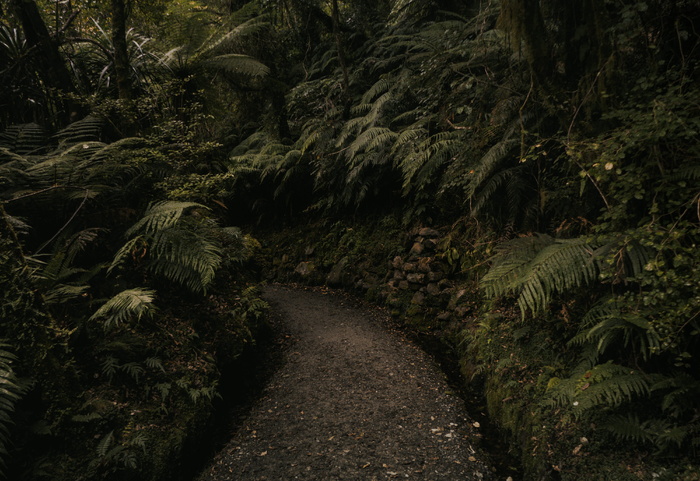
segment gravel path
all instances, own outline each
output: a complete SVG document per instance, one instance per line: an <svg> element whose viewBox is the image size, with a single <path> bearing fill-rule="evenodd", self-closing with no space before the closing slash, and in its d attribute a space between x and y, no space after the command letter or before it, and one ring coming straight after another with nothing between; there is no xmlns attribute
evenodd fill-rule
<svg viewBox="0 0 700 481"><path fill-rule="evenodd" d="M285 329L292 339L284 362L240 429L200 476L199 481L379 480L392 479L467 481L493 479L484 457L474 450L470 442L477 430L467 416L459 398L451 394L442 373L425 353L388 327L388 323L377 312L356 306L344 297L316 289L300 289L275 286L265 288L264 297L283 320Z"/></svg>

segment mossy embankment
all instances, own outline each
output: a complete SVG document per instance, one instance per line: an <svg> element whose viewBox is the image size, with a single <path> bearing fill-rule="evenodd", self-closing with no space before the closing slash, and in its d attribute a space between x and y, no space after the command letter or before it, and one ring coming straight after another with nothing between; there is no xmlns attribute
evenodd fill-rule
<svg viewBox="0 0 700 481"><path fill-rule="evenodd" d="M459 382L475 408L481 406L520 465L512 474L515 480L595 480L698 479L697 468L687 459L650 458L651 452L631 443L623 446L588 418L577 417L572 406L562 405L550 389L572 368L576 358L575 348L565 342L575 334L575 305L565 306L558 312L550 312L535 319L524 319L511 299L488 300L480 291L478 282L488 269L488 261L498 240L479 231L478 226L466 221L450 225L405 227L391 217L368 221L320 223L257 235L265 248L261 262L269 280L341 287L387 309L405 329L410 330L449 365L457 365L461 376Z"/></svg>

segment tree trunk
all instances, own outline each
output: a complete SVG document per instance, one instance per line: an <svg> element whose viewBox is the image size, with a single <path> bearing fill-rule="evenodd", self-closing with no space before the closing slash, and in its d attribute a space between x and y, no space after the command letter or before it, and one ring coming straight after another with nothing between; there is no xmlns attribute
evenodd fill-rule
<svg viewBox="0 0 700 481"><path fill-rule="evenodd" d="M338 0L332 0L332 21L339 61L343 76L343 89L344 93L347 93L349 78L343 46L341 39L338 4Z"/></svg>
<svg viewBox="0 0 700 481"><path fill-rule="evenodd" d="M10 0L10 7L14 14L21 24L27 43L37 51L41 58L39 63L42 67L40 74L45 84L49 89L54 88L65 94L72 94L76 92L72 77L59 51L57 41L51 36L46 25L34 0ZM59 107L59 115L64 114L66 121L78 113L79 108L76 102L64 98L56 101ZM46 96L51 96L46 92Z"/></svg>
<svg viewBox="0 0 700 481"><path fill-rule="evenodd" d="M514 48L522 51L535 77L543 84L548 85L552 71L552 65L551 54L547 39L547 33L540 9L539 0L503 0L499 20L499 27L507 33Z"/></svg>
<svg viewBox="0 0 700 481"><path fill-rule="evenodd" d="M112 14L112 41L114 52L114 62L116 82L118 90L119 99L128 100L132 98L132 92L130 74L130 67L127 48L126 33L126 24L127 14L124 0L111 0Z"/></svg>

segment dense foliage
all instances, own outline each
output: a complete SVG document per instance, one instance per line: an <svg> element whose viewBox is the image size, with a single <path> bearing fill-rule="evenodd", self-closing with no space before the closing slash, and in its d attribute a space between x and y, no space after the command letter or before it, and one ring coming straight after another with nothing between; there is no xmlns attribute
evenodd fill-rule
<svg viewBox="0 0 700 481"><path fill-rule="evenodd" d="M256 223L263 226L309 219L362 218L365 214L399 215L405 224L452 225L452 233L440 248L458 276L478 282L483 304L464 330L463 354L477 361L474 373L493 373L485 388L488 399L503 399L503 384L523 376L530 401L520 403L564 436L584 438L586 425L603 431L600 451L622 443L660 459L687 460L696 456L700 440L699 394L700 284L697 277L700 216L700 64L700 8L694 0L633 0L353 1L103 1L45 2L2 0L0 6L0 197L2 204L3 315L0 354L5 391L0 419L0 449L15 436L27 479L45 476L41 459L54 448L37 448L36 437L81 439L96 452L86 475L125 478L140 470L138 458L149 446L146 433L114 414L122 399L159 405L142 419L165 419L189 397L192 404L216 395L209 360L193 380L178 371L188 363L165 338L172 335L203 353L215 348L194 340L195 333L218 341L219 330L164 308L167 298L216 307L217 279L247 258L255 242L221 223ZM241 305L225 315L235 336L249 336ZM547 457L547 443L527 443L525 448ZM521 436L526 421L519 418L506 427ZM494 416L510 410L494 401L489 403ZM81 405L76 406L68 393L80 393ZM533 354L535 344L550 352Z"/></svg>

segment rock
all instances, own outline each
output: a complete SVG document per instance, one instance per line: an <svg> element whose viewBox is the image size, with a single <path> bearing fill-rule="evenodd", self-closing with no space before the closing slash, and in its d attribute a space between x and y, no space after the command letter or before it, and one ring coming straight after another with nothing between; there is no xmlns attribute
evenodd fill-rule
<svg viewBox="0 0 700 481"><path fill-rule="evenodd" d="M281 259L281 263L283 264L287 264L285 263L289 262L289 256L288 254L284 254Z"/></svg>
<svg viewBox="0 0 700 481"><path fill-rule="evenodd" d="M421 305L423 304L425 300L425 296L426 295L419 291L414 294L414 295L411 301L411 304L417 305Z"/></svg>
<svg viewBox="0 0 700 481"><path fill-rule="evenodd" d="M437 248L438 240L436 239L426 239L423 243L423 246L428 250L433 251Z"/></svg>
<svg viewBox="0 0 700 481"><path fill-rule="evenodd" d="M440 233L436 230L431 228L424 227L426 228L421 228L417 234L423 237L434 238L440 237Z"/></svg>
<svg viewBox="0 0 700 481"><path fill-rule="evenodd" d="M416 264L412 263L405 263L402 267L405 272L415 272L416 270Z"/></svg>
<svg viewBox="0 0 700 481"><path fill-rule="evenodd" d="M331 286L338 286L342 285L343 281L343 275L349 261L348 257L344 257L334 265L328 275L326 279L326 283Z"/></svg>
<svg viewBox="0 0 700 481"><path fill-rule="evenodd" d="M406 278L409 283L418 284L423 284L425 281L425 274L415 273L411 273L406 276Z"/></svg>
<svg viewBox="0 0 700 481"><path fill-rule="evenodd" d="M391 265L396 269L401 269L401 268L403 264L403 258L400 256L396 256L393 260Z"/></svg>
<svg viewBox="0 0 700 481"><path fill-rule="evenodd" d="M393 275L393 279L396 279L401 280L406 279L406 277L403 271L398 269L396 270L395 270Z"/></svg>
<svg viewBox="0 0 700 481"><path fill-rule="evenodd" d="M440 272L428 272L427 277L428 277L428 281L433 282L437 282L443 279L444 278L444 274Z"/></svg>
<svg viewBox="0 0 700 481"><path fill-rule="evenodd" d="M437 319L441 321L447 321L450 319L451 315L452 314L448 311L442 311L439 315L438 313Z"/></svg>
<svg viewBox="0 0 700 481"><path fill-rule="evenodd" d="M313 246L307 246L305 250L305 256L307 257L312 257L315 251L315 247Z"/></svg>
<svg viewBox="0 0 700 481"><path fill-rule="evenodd" d="M418 271L425 273L430 273L431 269L430 265L433 259L430 257L424 257L418 260L417 267Z"/></svg>
<svg viewBox="0 0 700 481"><path fill-rule="evenodd" d="M302 277L308 277L315 269L315 265L309 261L305 261L307 262L302 262L297 265L294 272L298 274Z"/></svg>
<svg viewBox="0 0 700 481"><path fill-rule="evenodd" d="M429 283L426 287L426 291L428 295L433 296L437 296L439 295L441 291L437 284L435 283Z"/></svg>
<svg viewBox="0 0 700 481"><path fill-rule="evenodd" d="M409 289L409 284L407 280L403 280L399 282L398 287L398 288L402 290L406 290Z"/></svg>
<svg viewBox="0 0 700 481"><path fill-rule="evenodd" d="M416 256L420 256L424 250L424 248L421 242L415 242L412 247L409 253L409 255Z"/></svg>

